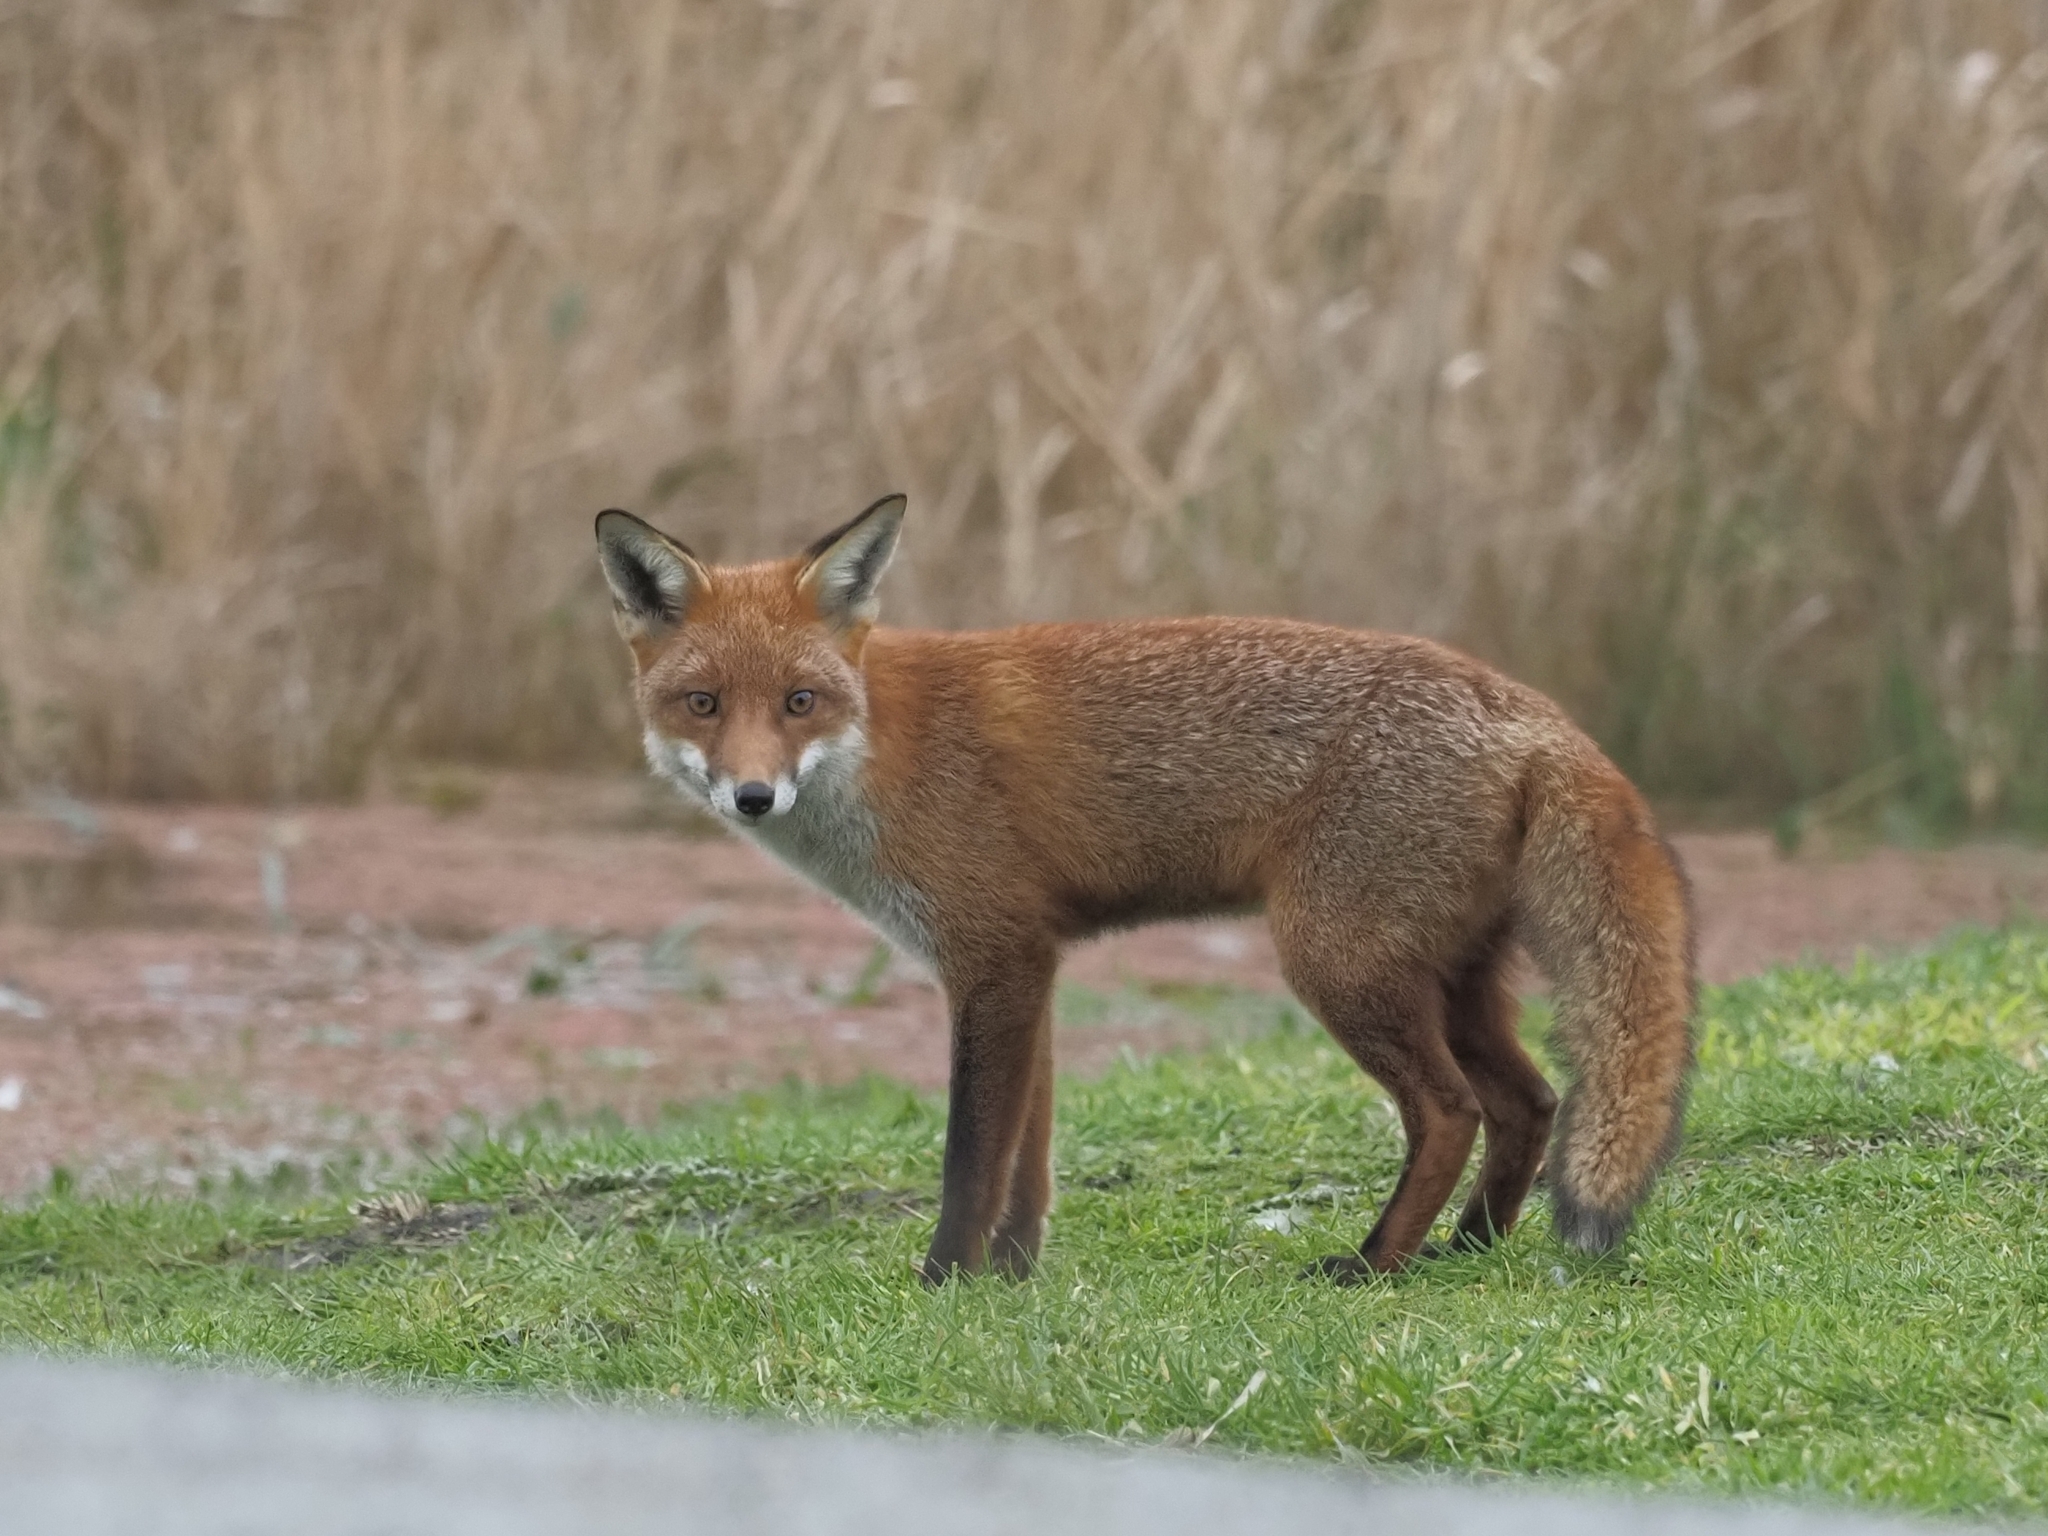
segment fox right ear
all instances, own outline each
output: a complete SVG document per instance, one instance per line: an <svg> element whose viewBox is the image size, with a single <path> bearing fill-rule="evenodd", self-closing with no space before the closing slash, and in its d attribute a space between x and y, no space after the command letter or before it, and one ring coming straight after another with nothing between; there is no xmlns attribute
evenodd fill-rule
<svg viewBox="0 0 2048 1536"><path fill-rule="evenodd" d="M700 562L686 548L632 514L614 508L598 514L595 527L602 567L613 598L615 623L629 645L663 635L682 621L692 596L708 583L708 576Z"/></svg>

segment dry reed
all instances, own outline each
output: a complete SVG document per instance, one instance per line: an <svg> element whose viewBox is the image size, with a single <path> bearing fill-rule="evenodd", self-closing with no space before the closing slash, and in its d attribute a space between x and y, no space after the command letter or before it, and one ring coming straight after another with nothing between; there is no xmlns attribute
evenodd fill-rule
<svg viewBox="0 0 2048 1536"><path fill-rule="evenodd" d="M732 3L327 4L16 0L0 20L0 773L113 793L295 796L347 792L381 755L557 762L623 758L633 740L587 534L598 506L628 504L720 558L785 549L887 487L911 492L916 523L890 596L895 617L940 623L1190 609L1272 610L1446 635L1554 691L1662 793L1782 802L1872 771L1952 816L2038 817L2048 796L2039 678L2048 524L2048 10L2037 0L965 0Z"/></svg>

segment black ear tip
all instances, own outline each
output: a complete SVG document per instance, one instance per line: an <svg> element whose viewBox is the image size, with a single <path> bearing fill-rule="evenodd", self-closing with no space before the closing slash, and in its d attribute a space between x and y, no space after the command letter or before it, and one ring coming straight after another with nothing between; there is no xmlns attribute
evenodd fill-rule
<svg viewBox="0 0 2048 1536"><path fill-rule="evenodd" d="M607 519L623 519L629 521L637 521L632 514L617 508L608 508L598 513L594 522L594 531L600 540L605 537Z"/></svg>

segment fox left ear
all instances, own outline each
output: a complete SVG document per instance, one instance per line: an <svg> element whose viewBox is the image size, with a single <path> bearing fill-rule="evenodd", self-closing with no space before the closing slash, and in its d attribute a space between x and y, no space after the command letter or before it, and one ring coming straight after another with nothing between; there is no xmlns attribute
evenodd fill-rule
<svg viewBox="0 0 2048 1536"><path fill-rule="evenodd" d="M873 624L879 610L875 589L895 550L908 498L899 493L882 497L847 523L820 538L804 551L807 561L797 577L798 590L812 597L825 622L842 631Z"/></svg>

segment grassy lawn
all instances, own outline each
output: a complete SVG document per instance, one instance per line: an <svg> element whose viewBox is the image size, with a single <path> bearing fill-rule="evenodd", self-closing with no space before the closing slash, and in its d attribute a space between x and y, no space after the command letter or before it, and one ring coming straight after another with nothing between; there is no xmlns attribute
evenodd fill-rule
<svg viewBox="0 0 2048 1536"><path fill-rule="evenodd" d="M1962 936L1935 954L1838 972L1793 969L1708 994L1687 1144L1620 1255L1588 1263L1555 1244L1544 1207L1493 1255L1446 1259L1378 1287L1343 1291L1297 1277L1307 1260L1358 1240L1397 1169L1399 1136L1383 1099L1323 1038L1276 1001L1203 995L1173 1004L1264 1027L1204 1054L1131 1065L1064 1089L1057 1156L1063 1187L1045 1269L1030 1284L915 1285L937 1182L943 1106L886 1083L725 1103L680 1116L659 1131L540 1135L466 1149L355 1217L344 1196L241 1189L201 1201L93 1202L58 1194L0 1217L0 1343L245 1363L330 1376L698 1404L807 1419L914 1425L958 1422L1466 1469L1582 1475L1633 1485L1811 1492L1939 1510L2037 1510L2048 1497L2048 1093L2033 1054L2048 1040L2048 936Z"/></svg>

